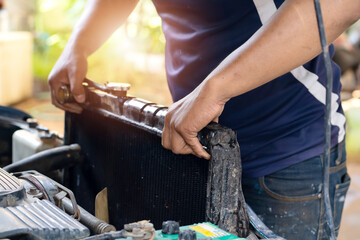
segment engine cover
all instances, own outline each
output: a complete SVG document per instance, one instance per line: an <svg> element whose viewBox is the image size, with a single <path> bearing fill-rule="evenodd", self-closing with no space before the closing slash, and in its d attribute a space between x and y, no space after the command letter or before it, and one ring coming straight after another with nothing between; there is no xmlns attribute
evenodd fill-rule
<svg viewBox="0 0 360 240"><path fill-rule="evenodd" d="M41 200L27 193L35 189L29 183L17 178L0 168L0 238L13 237L13 236L30 235L37 236L34 238L49 239L79 239L90 235L89 230L84 226L61 210L48 200Z"/></svg>

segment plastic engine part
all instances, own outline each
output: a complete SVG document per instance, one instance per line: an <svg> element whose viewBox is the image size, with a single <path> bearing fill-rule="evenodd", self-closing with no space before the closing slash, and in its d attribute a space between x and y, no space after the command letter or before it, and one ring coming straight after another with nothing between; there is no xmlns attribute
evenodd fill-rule
<svg viewBox="0 0 360 240"><path fill-rule="evenodd" d="M33 236L34 239L45 239L60 240L65 239L69 240L82 238L90 235L89 230L84 226L61 210L48 200L40 200L37 198L27 194L27 192L33 191L29 183L25 183L31 188L25 188L23 180L17 178L0 168L0 239L10 237L28 235Z"/></svg>
<svg viewBox="0 0 360 240"><path fill-rule="evenodd" d="M173 240L183 239L209 240L246 240L246 238L240 238L228 232L221 229L217 226L208 222L201 223L187 226L180 227L180 233L171 235L164 234L161 230L156 231L155 240Z"/></svg>

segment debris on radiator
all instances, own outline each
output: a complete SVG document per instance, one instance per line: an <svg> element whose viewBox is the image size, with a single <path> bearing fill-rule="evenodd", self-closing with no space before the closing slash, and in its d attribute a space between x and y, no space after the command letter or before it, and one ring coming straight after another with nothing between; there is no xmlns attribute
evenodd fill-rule
<svg viewBox="0 0 360 240"><path fill-rule="evenodd" d="M241 177L242 171L240 151L239 145L237 141L236 134L233 130L219 125L215 123L211 123L201 131L199 137L201 142L207 149L211 156L209 170L207 190L207 197L206 216L208 220L231 233L241 237L247 237L249 234L249 218L245 201L242 190Z"/></svg>

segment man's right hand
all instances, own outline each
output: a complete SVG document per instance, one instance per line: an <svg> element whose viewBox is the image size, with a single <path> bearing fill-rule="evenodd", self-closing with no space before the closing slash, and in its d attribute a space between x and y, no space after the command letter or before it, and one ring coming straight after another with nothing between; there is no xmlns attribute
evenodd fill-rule
<svg viewBox="0 0 360 240"><path fill-rule="evenodd" d="M88 0L81 16L72 33L69 41L62 54L56 63L49 76L48 81L50 87L52 102L55 106L64 110L76 113L81 113L82 109L79 103L85 102L85 93L82 84L87 72L87 57L97 50L110 36L126 19L137 4L138 0ZM70 85L71 92L77 103L70 103L60 104L58 100L58 94L59 88L63 85Z"/></svg>
<svg viewBox="0 0 360 240"><path fill-rule="evenodd" d="M78 103L83 103L85 100L85 95L84 88L82 84L87 72L87 68L88 64L85 55L81 53L78 49L67 46L67 47L62 54L56 63L51 72L48 79L48 83L51 91L51 96L52 102L55 106L64 110L79 114L82 112L82 108ZM58 100L58 94L59 88L64 85L70 85L71 92L75 99L77 103L71 103L60 104Z"/></svg>

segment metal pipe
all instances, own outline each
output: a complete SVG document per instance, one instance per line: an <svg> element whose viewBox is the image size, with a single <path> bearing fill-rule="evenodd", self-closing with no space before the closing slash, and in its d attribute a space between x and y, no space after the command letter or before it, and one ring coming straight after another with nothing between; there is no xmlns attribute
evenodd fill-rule
<svg viewBox="0 0 360 240"><path fill-rule="evenodd" d="M65 168L81 162L82 160L81 147L77 144L73 144L66 146L62 146L43 151L6 166L3 169L9 172L15 172L31 170L35 170L39 172L44 173L59 169Z"/></svg>
<svg viewBox="0 0 360 240"><path fill-rule="evenodd" d="M116 231L115 227L97 218L88 212L84 209L82 207L78 206L78 208L80 212L80 222L84 224L87 227L95 234L99 234L108 232L112 231ZM71 200L66 197L62 199L62 203L66 212L70 214L74 214L73 207Z"/></svg>
<svg viewBox="0 0 360 240"><path fill-rule="evenodd" d="M98 235L91 236L83 239L84 240L111 240L120 239L124 239L128 238L128 237L125 230L120 230L122 231L111 232Z"/></svg>

